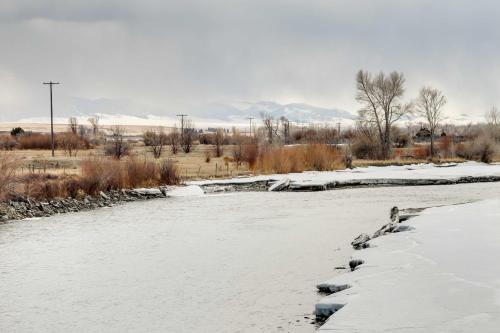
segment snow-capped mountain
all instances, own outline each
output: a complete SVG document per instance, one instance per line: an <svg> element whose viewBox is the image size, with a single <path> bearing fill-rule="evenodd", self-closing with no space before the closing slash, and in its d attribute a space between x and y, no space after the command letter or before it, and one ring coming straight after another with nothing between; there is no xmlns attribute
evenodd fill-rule
<svg viewBox="0 0 500 333"><path fill-rule="evenodd" d="M326 123L341 122L346 125L354 124L355 115L341 109L319 107L301 103L282 104L269 101L255 102L217 103L212 103L192 108L184 112L200 127L213 126L247 126L249 117L254 117L256 122L264 115L269 115L276 118L284 117L293 122L306 124L311 123ZM89 117L95 115L99 116L103 125L155 125L170 126L179 121L176 117L176 111L155 109L122 101L104 100L90 100L75 99L70 112L56 115L55 123L67 123L69 116L77 117L82 124ZM51 120L47 117L32 117L18 120L23 123L47 123Z"/></svg>
<svg viewBox="0 0 500 333"><path fill-rule="evenodd" d="M261 118L262 115L269 115L276 118L285 117L292 122L303 123L335 122L344 121L351 123L355 120L356 116L350 112L340 109L319 107L301 103L282 104L270 101L253 102L243 102L227 104L221 103L212 103L193 110L193 114L199 117L205 117L230 122L240 122L248 117Z"/></svg>
<svg viewBox="0 0 500 333"><path fill-rule="evenodd" d="M163 109L131 101L104 99L93 100L73 99L66 112L56 112L55 123L66 124L69 117L77 117L79 123L86 123L89 117L98 115L103 125L169 126L179 125L179 120L176 114L181 113L188 114L188 118L194 122L196 126L201 128L214 127L248 126L248 117L254 118L254 124L259 122L263 115L269 115L275 118L285 117L290 121L298 124L325 123L332 125L339 122L344 126L353 126L357 117L357 112L351 112L335 108L320 107L302 103L281 104L273 101L248 102L212 103L181 110ZM484 118L475 115L463 114L458 115L446 114L443 122L457 125L484 122ZM405 116L396 123L402 127L410 123L417 124L426 124L425 118L415 112ZM20 123L50 123L50 117L31 117L16 120Z"/></svg>

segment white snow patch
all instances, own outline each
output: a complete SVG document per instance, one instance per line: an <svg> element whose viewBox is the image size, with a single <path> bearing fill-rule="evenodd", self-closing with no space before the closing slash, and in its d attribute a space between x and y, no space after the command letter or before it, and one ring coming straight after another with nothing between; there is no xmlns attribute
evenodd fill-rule
<svg viewBox="0 0 500 333"><path fill-rule="evenodd" d="M162 193L159 188L136 188L132 190L134 191L133 192L144 195L162 195Z"/></svg>
<svg viewBox="0 0 500 333"><path fill-rule="evenodd" d="M174 197L199 196L204 195L204 191L202 190L200 186L194 185L189 185L187 186L171 186L167 187L167 196Z"/></svg>
<svg viewBox="0 0 500 333"><path fill-rule="evenodd" d="M436 180L454 180L463 177L475 177L500 176L500 165L494 164L487 164L475 162L464 162L466 163L454 164L453 163L440 165L430 164L417 164L402 166L395 166L377 167L373 166L367 167L325 172L313 171L300 173L284 174L262 175L243 178L241 177L222 180L213 180L193 181L188 184L195 185L226 184L234 183L249 183L270 180L278 181L290 178L290 187L297 187L311 185L324 185L336 181L340 183L359 180L377 180L384 181L394 179L423 180L427 179Z"/></svg>
<svg viewBox="0 0 500 333"><path fill-rule="evenodd" d="M289 178L285 178L275 182L272 186L269 187L268 191L272 192L273 191L279 191L289 186L290 182L290 180Z"/></svg>
<svg viewBox="0 0 500 333"><path fill-rule="evenodd" d="M497 332L500 325L500 266L496 263L500 253L500 200L490 200L468 204L427 209L419 216L404 223L414 227L412 231L384 236L370 241L373 246L367 249L355 252L356 258L366 261L353 272L343 274L322 284L335 286L349 284L350 288L324 298L317 306L318 313L328 312L329 306L334 308L340 304L346 304L321 327L319 331L354 332Z"/></svg>

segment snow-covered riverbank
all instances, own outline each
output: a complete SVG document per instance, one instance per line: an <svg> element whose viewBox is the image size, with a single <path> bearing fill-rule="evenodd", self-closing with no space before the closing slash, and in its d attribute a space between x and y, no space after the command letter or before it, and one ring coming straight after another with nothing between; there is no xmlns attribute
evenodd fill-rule
<svg viewBox="0 0 500 333"><path fill-rule="evenodd" d="M420 164L401 166L369 167L323 172L308 172L288 174L278 174L226 179L222 180L206 180L189 182L189 184L206 187L217 186L226 186L243 187L247 189L252 189L252 183L256 189L264 189L269 188L269 184L278 181L290 181L287 190L324 190L344 187L357 186L412 185L435 185L477 182L500 181L500 165L495 164L491 165L475 162L465 162L467 163L438 165L432 164Z"/></svg>
<svg viewBox="0 0 500 333"><path fill-rule="evenodd" d="M500 253L500 200L488 200L474 203L427 209L419 216L406 222L413 230L401 233L387 235L370 241L370 248L354 252L355 258L365 262L353 272L344 274L324 283L333 286L349 285L349 288L326 297L317 306L323 308L330 306L340 308L320 329L320 331L355 332L497 332L500 325L500 269L496 261Z"/></svg>

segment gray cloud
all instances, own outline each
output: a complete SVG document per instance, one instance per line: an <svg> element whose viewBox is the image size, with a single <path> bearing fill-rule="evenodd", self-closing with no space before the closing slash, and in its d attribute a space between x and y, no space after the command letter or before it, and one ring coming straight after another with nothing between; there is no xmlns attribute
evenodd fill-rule
<svg viewBox="0 0 500 333"><path fill-rule="evenodd" d="M493 1L441 0L391 1L387 0L245 1L67 1L59 0L47 1L7 0L0 3L0 38L2 45L0 56L0 120L45 115L47 106L47 90L40 83L45 80L60 80L63 84L57 88L57 111L66 114L81 111L75 100L117 100L114 111L125 99L138 106L136 111L128 108L123 112L143 114L139 106L167 116L180 111L200 110L200 105L235 100L255 101L270 100L284 103L301 102L356 111L357 106L354 100L354 74L362 68L374 71L400 70L406 74L408 99L413 96L422 84L432 84L443 90L449 97L448 113L481 115L491 104L498 103L496 93L499 89L496 61L500 48L498 42L500 5Z"/></svg>

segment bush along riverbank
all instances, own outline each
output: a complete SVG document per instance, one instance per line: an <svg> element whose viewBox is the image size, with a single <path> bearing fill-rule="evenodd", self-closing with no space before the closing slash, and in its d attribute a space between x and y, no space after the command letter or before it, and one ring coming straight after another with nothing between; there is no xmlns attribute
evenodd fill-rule
<svg viewBox="0 0 500 333"><path fill-rule="evenodd" d="M121 203L145 200L163 198L167 196L167 187L157 187L159 188L113 190L105 192L100 192L95 196L88 195L82 198L56 198L49 200L38 200L22 195L13 196L10 200L0 202L0 223L4 223L13 220L19 220L28 218L45 217L51 216L57 214L75 212L113 206Z"/></svg>

